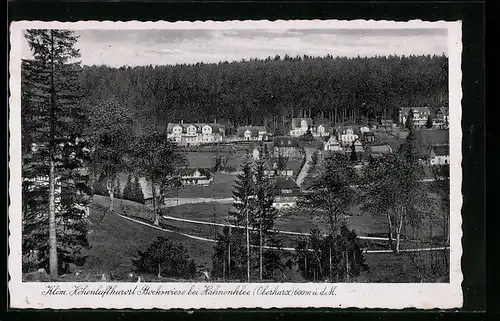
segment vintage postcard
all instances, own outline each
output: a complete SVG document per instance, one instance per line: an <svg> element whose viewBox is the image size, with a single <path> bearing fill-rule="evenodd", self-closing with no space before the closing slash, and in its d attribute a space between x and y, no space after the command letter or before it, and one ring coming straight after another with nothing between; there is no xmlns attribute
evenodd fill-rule
<svg viewBox="0 0 500 321"><path fill-rule="evenodd" d="M114 22L83 21L74 23L26 21L12 22L10 37L9 263L11 308L59 309L79 308L138 309L309 308L458 308L462 306L462 281L461 54L461 22L389 21L280 21Z"/></svg>

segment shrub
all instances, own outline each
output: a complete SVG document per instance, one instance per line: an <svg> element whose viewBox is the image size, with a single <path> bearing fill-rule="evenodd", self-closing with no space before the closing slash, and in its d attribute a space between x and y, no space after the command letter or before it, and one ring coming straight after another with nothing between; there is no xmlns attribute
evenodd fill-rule
<svg viewBox="0 0 500 321"><path fill-rule="evenodd" d="M157 277L172 277L188 279L193 278L197 272L197 267L193 259L189 255L186 249L180 244L176 244L164 237L159 236L144 252L139 251L138 253L139 259L133 260L133 264L135 267L137 272L142 273L159 275Z"/></svg>

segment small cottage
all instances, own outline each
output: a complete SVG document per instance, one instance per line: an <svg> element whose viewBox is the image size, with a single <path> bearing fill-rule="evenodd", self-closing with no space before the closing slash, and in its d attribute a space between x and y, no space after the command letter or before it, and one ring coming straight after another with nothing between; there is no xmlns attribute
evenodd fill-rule
<svg viewBox="0 0 500 321"><path fill-rule="evenodd" d="M450 161L449 149L449 145L443 145L432 145L430 149L429 158L429 162L431 166L440 165L448 165Z"/></svg>
<svg viewBox="0 0 500 321"><path fill-rule="evenodd" d="M205 185L213 183L213 176L211 170L207 168L185 168L181 170L180 177L182 185Z"/></svg>

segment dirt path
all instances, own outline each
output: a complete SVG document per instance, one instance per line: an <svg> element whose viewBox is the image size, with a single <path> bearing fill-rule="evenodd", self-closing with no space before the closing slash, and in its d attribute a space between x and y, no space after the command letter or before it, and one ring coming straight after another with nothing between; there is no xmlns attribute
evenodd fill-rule
<svg viewBox="0 0 500 321"><path fill-rule="evenodd" d="M312 158L312 156L315 150L315 148L307 147L305 149L306 159L302 168L297 177L297 178L296 182L299 187L301 187L303 181L307 175L308 172L310 168L310 162Z"/></svg>

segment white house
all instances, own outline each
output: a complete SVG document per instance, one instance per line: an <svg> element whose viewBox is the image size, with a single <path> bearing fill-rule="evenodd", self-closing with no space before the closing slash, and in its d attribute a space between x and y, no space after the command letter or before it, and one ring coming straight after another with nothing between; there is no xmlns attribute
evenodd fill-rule
<svg viewBox="0 0 500 321"><path fill-rule="evenodd" d="M267 128L264 126L242 126L237 129L237 135L240 140L251 141L258 141L267 140L268 136Z"/></svg>
<svg viewBox="0 0 500 321"><path fill-rule="evenodd" d="M186 145L197 145L201 143L207 143L223 141L222 140L225 134L225 127L222 125L215 122L211 124L207 123L194 123L184 124L182 120L179 124L170 123L167 125L168 137L174 141Z"/></svg>
<svg viewBox="0 0 500 321"><path fill-rule="evenodd" d="M351 146L355 141L359 139L359 135L355 133L353 128L352 127L348 127L340 130L339 136L340 144L345 147Z"/></svg>
<svg viewBox="0 0 500 321"><path fill-rule="evenodd" d="M213 176L210 169L204 168L186 168L181 171L180 175L181 183L184 185L204 185L209 184L213 182Z"/></svg>
<svg viewBox="0 0 500 321"><path fill-rule="evenodd" d="M311 118L293 118L292 121L291 125L290 136L295 137L299 137L305 134L308 130L308 129L312 127L313 123Z"/></svg>
<svg viewBox="0 0 500 321"><path fill-rule="evenodd" d="M354 149L356 153L362 153L364 150L363 145L359 139L357 139L354 143Z"/></svg>
<svg viewBox="0 0 500 321"><path fill-rule="evenodd" d="M366 134L364 133L370 132L370 128L367 126L360 126L359 130L361 134Z"/></svg>
<svg viewBox="0 0 500 321"><path fill-rule="evenodd" d="M413 126L418 127L425 127L427 120L430 115L430 109L427 107L404 107L400 109L399 114L399 121L402 125L406 124L406 121L408 117L410 110L412 111L413 117Z"/></svg>
<svg viewBox="0 0 500 321"><path fill-rule="evenodd" d="M328 141L324 143L324 150L327 151L327 150L332 151L341 151L342 149L342 148L339 143L335 136L331 136Z"/></svg>
<svg viewBox="0 0 500 321"><path fill-rule="evenodd" d="M290 208L296 206L297 199L301 194L300 187L296 183L291 177L283 176L276 177L274 187L276 196L273 205L274 208L281 209Z"/></svg>
<svg viewBox="0 0 500 321"><path fill-rule="evenodd" d="M325 122L320 122L322 123L319 123L312 128L312 133L314 137L326 137L330 136L332 132L332 126Z"/></svg>
<svg viewBox="0 0 500 321"><path fill-rule="evenodd" d="M449 149L449 145L432 145L430 149L429 158L429 162L431 166L440 165L448 165L450 161Z"/></svg>

